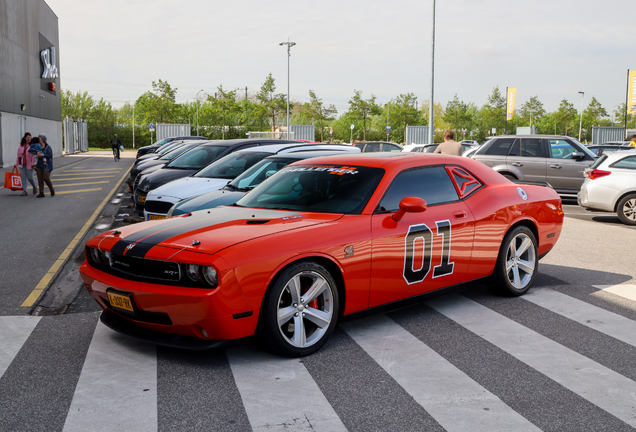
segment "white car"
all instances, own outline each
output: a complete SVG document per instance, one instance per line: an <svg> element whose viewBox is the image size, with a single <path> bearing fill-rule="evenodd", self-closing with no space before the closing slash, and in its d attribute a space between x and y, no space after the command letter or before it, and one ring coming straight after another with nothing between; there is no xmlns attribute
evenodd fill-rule
<svg viewBox="0 0 636 432"><path fill-rule="evenodd" d="M636 225L636 149L604 154L584 171L585 180L577 196L578 204L588 209L609 212L615 212L622 222L629 225Z"/></svg>
<svg viewBox="0 0 636 432"><path fill-rule="evenodd" d="M144 211L144 220L164 219L172 206L183 200L222 188L239 175L266 157L276 154L324 150L350 152L360 152L360 148L338 144L302 143L295 143L277 144L252 147L232 153L220 159L191 176L174 180L148 192L145 202Z"/></svg>

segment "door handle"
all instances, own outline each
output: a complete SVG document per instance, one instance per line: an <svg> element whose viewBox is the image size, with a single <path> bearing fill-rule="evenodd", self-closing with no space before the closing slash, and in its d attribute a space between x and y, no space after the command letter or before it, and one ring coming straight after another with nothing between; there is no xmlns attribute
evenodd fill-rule
<svg viewBox="0 0 636 432"><path fill-rule="evenodd" d="M466 217L467 216L466 212L462 211L463 210L453 211L453 216L457 219L461 219Z"/></svg>
<svg viewBox="0 0 636 432"><path fill-rule="evenodd" d="M563 168L562 167L562 165L557 164L553 164L549 166L552 168L559 169Z"/></svg>
<svg viewBox="0 0 636 432"><path fill-rule="evenodd" d="M517 162L513 162L512 165L516 167L520 167L523 166L523 163Z"/></svg>

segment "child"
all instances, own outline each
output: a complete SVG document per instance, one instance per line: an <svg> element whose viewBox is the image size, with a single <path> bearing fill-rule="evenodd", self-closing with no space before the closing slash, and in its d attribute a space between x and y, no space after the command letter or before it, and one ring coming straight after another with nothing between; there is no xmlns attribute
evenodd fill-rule
<svg viewBox="0 0 636 432"><path fill-rule="evenodd" d="M33 137L30 144L29 153L33 154L34 155L33 160L33 166L37 165L39 159L37 155L38 152L42 152L43 149L40 143L39 138L40 137ZM47 165L45 160L43 161L44 165Z"/></svg>

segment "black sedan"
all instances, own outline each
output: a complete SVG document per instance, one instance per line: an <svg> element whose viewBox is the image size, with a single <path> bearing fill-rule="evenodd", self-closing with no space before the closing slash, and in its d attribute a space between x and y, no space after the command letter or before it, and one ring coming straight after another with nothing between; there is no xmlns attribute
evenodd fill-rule
<svg viewBox="0 0 636 432"><path fill-rule="evenodd" d="M176 140L209 140L205 137L193 136L181 136L179 137L171 137L160 140L151 145L140 147L137 151L137 158L148 153L153 153L157 151L160 147L166 144Z"/></svg>

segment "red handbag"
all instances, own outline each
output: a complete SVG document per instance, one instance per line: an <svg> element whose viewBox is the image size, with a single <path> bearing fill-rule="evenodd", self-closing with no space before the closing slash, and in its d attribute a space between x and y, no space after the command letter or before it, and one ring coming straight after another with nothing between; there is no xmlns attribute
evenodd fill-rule
<svg viewBox="0 0 636 432"><path fill-rule="evenodd" d="M15 191L23 190L21 179L20 175L19 175L16 167L15 166L11 172L5 172L5 177L4 188L6 188Z"/></svg>

